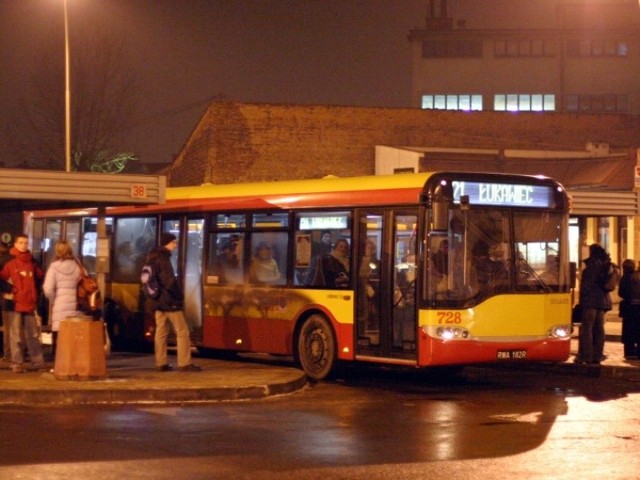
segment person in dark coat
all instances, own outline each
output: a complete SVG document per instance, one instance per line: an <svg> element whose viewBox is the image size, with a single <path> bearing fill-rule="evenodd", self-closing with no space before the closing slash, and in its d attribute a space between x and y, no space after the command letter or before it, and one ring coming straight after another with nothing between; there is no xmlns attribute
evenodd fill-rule
<svg viewBox="0 0 640 480"><path fill-rule="evenodd" d="M160 246L151 251L145 260L145 264L153 264L160 286L160 295L154 299L149 299L151 306L155 313L156 328L155 333L155 357L157 370L163 372L172 370L167 359L167 338L170 332L169 321L173 326L176 332L177 346L177 362L179 371L201 371L200 367L192 364L190 333L182 310L184 305L184 297L175 275L170 259L172 251L176 249L178 244L176 236L170 233L162 233L160 240Z"/></svg>
<svg viewBox="0 0 640 480"><path fill-rule="evenodd" d="M618 294L621 299L619 307L619 315L622 319L622 340L625 359L631 360L639 358L640 352L640 272L635 270L635 264L634 260L628 259L622 263L622 275L618 289Z"/></svg>
<svg viewBox="0 0 640 480"><path fill-rule="evenodd" d="M595 243L589 246L589 257L584 260L585 267L581 275L579 303L582 307L582 324L579 334L579 352L575 363L598 364L602 361L605 340L604 321L605 312L612 309L612 304L609 292L605 290L604 285L611 262L610 257L600 244Z"/></svg>
<svg viewBox="0 0 640 480"><path fill-rule="evenodd" d="M348 288L350 283L350 268L349 251L350 249L348 241L344 239L339 239L336 243L331 253L318 258L317 267L313 283L314 286L321 286L329 288Z"/></svg>

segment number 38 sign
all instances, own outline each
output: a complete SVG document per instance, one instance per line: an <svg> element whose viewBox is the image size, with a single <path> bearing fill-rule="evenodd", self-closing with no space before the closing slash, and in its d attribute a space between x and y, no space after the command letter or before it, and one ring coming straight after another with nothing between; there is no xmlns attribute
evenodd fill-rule
<svg viewBox="0 0 640 480"><path fill-rule="evenodd" d="M143 198L147 198L147 190L145 185L143 184L134 184L132 185L131 186L131 197L140 199Z"/></svg>

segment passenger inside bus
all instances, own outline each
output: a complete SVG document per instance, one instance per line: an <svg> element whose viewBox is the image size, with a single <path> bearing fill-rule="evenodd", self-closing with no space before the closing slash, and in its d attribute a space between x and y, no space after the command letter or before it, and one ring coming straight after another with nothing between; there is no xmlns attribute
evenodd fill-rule
<svg viewBox="0 0 640 480"><path fill-rule="evenodd" d="M507 285L508 279L508 271L505 256L505 251L502 245L498 243L493 243L489 245L483 241L479 241L474 248L473 255L473 264L475 268L478 288L483 293L487 294L500 289L501 286Z"/></svg>
<svg viewBox="0 0 640 480"><path fill-rule="evenodd" d="M280 283L281 277L278 266L273 257L273 248L266 242L260 242L256 248L255 254L251 261L250 272L250 279L252 283L256 283L273 284Z"/></svg>
<svg viewBox="0 0 640 480"><path fill-rule="evenodd" d="M311 260L309 268L301 274L302 283L306 285L315 285L317 268L322 258L326 255L332 254L333 246L333 235L331 231L327 230L321 231L314 231L312 236L317 239L319 236L319 240L313 240L311 251Z"/></svg>
<svg viewBox="0 0 640 480"><path fill-rule="evenodd" d="M312 254L315 256L320 256L330 254L333 248L332 246L333 238L331 231L327 230L321 231L320 242L314 242L313 246L313 250Z"/></svg>
<svg viewBox="0 0 640 480"><path fill-rule="evenodd" d="M222 248L222 252L216 259L216 266L215 270L218 276L220 283L239 284L243 283L244 279L241 259L239 253L239 248L240 238L236 235L234 235L223 241Z"/></svg>
<svg viewBox="0 0 640 480"><path fill-rule="evenodd" d="M377 257L377 245L373 240L367 239L364 246L363 255L360 262L360 267L358 272L359 294L360 301L358 302L359 308L360 330L378 330L378 292L380 285L380 263Z"/></svg>
<svg viewBox="0 0 640 480"><path fill-rule="evenodd" d="M339 239L336 243L331 253L318 258L316 269L312 285L330 288L348 288L350 283L350 263L349 254L350 248L347 239Z"/></svg>

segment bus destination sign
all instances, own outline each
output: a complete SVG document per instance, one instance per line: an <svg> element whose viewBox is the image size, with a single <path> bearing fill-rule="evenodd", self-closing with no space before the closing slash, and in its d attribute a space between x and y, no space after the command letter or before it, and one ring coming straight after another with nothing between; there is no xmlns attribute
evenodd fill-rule
<svg viewBox="0 0 640 480"><path fill-rule="evenodd" d="M527 207L548 208L553 205L553 187L549 186L480 182L458 181L452 181L454 203L459 203L462 196L468 196L470 204L481 205L504 206L520 206Z"/></svg>

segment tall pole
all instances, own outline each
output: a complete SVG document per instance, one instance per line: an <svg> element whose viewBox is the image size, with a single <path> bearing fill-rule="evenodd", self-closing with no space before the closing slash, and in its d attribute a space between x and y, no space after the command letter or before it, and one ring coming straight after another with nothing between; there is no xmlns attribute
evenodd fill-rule
<svg viewBox="0 0 640 480"><path fill-rule="evenodd" d="M67 0L63 0L64 10L65 47L65 172L71 172L71 114L70 85L70 64L69 39L67 5Z"/></svg>

